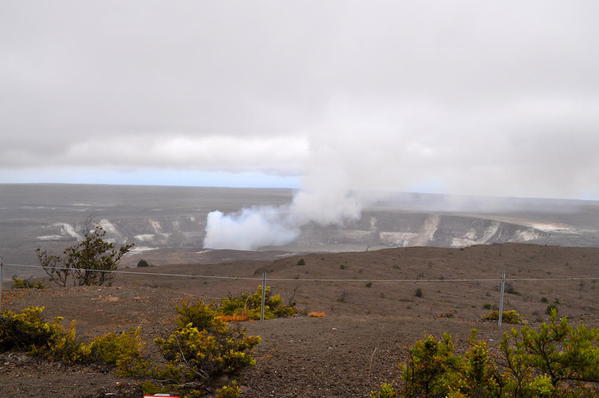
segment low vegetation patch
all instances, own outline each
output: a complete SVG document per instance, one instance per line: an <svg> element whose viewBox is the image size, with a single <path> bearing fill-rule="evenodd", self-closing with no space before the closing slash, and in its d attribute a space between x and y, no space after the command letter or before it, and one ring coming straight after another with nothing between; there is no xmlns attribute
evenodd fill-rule
<svg viewBox="0 0 599 398"><path fill-rule="evenodd" d="M46 285L41 281L36 281L29 279L21 279L16 276L11 277L13 281L12 288L15 289L42 289L46 288Z"/></svg>
<svg viewBox="0 0 599 398"><path fill-rule="evenodd" d="M551 315L553 311L558 312L558 308L556 304L554 303L550 303L546 308L545 312L547 315Z"/></svg>
<svg viewBox="0 0 599 398"><path fill-rule="evenodd" d="M141 341L139 329L118 333L111 333L98 337L87 343L78 340L75 327L73 322L66 328L62 326L63 317L56 317L47 321L43 316L44 307L28 307L19 312L7 310L0 313L0 352L13 351L20 351L51 360L59 360L68 363L95 363L111 365L118 365L123 361L131 360L140 358L143 345Z"/></svg>
<svg viewBox="0 0 599 398"><path fill-rule="evenodd" d="M146 260L142 259L140 259L137 264L136 266L139 267L149 267L150 265Z"/></svg>
<svg viewBox="0 0 599 398"><path fill-rule="evenodd" d="M500 343L498 356L490 352L486 341L478 341L474 329L465 353L456 353L453 337L446 333L439 339L429 335L409 349L408 360L402 366L402 376L397 388L387 382L371 394L371 398L384 398L397 397L416 398L443 397L454 398L477 397L481 398L596 397L599 392L599 328L588 328L584 325L574 328L568 322L567 318L558 319L554 311L549 322L541 324L538 331L526 326L519 330L515 329L505 333Z"/></svg>
<svg viewBox="0 0 599 398"><path fill-rule="evenodd" d="M256 364L251 350L260 342L260 337L246 336L244 329L233 327L218 318L217 313L199 301L198 303L179 308L178 328L168 337L154 340L168 364L150 369L149 376L170 388L175 387L180 391L187 393L191 397L200 397L211 393L220 388L220 396L237 396L232 394L239 391L233 386L218 386L217 382L220 376L225 375L232 376L243 368Z"/></svg>
<svg viewBox="0 0 599 398"><path fill-rule="evenodd" d="M251 320L256 320L260 319L261 313L262 287L258 286L257 290L253 293L243 293L238 296L232 296L230 295L221 302L220 305L214 307L214 309L219 315L228 316L242 315ZM271 319L291 316L297 313L297 308L292 305L286 305L279 294L272 294L271 289L268 285L265 291L265 306L264 319Z"/></svg>
<svg viewBox="0 0 599 398"><path fill-rule="evenodd" d="M240 389L235 382L225 382L244 368L255 364L253 349L260 341L259 337L246 335L245 329L232 326L220 318L210 306L201 302L183 303L176 308L178 315L175 328L169 335L154 340L164 360L157 362L144 357L140 329L117 333L109 333L95 338L89 342L79 341L73 322L68 328L62 326L63 318L59 317L47 320L42 316L44 307L28 307L20 312L4 311L0 313L0 352L21 351L50 360L58 360L69 364L82 363L102 364L115 368L118 376L140 378L145 380L142 385L146 393L169 392L175 391L189 398L211 396L223 398L239 396Z"/></svg>
<svg viewBox="0 0 599 398"><path fill-rule="evenodd" d="M176 392L190 398L210 396L221 397L236 397L241 392L235 381L228 383L222 380L228 380L245 367L254 365L253 349L260 341L260 337L246 335L245 329L233 326L219 318L218 313L205 303L199 301L194 303L181 303L176 309L178 313L175 330L168 336L154 340L164 360L163 362L153 362L149 360L122 362L119 371L119 375L140 378L147 380L142 384L145 393Z"/></svg>
<svg viewBox="0 0 599 398"><path fill-rule="evenodd" d="M506 283L505 288L505 293L509 294L520 295L521 295L521 293L515 290L515 289L510 283Z"/></svg>
<svg viewBox="0 0 599 398"><path fill-rule="evenodd" d="M507 310L503 311L502 320L503 322L511 324L518 324L522 323L522 319L520 313L515 310ZM497 321L499 318L499 310L494 310L489 313L483 316L483 320L490 321Z"/></svg>

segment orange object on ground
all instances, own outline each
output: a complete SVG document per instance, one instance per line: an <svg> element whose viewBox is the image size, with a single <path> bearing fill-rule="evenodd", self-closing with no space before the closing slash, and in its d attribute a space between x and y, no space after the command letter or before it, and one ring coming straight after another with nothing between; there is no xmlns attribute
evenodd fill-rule
<svg viewBox="0 0 599 398"><path fill-rule="evenodd" d="M246 314L235 314L231 315L219 315L216 317L226 322L240 322L249 320L249 316Z"/></svg>
<svg viewBox="0 0 599 398"><path fill-rule="evenodd" d="M307 314L311 317L323 318L327 315L323 312L311 312Z"/></svg>

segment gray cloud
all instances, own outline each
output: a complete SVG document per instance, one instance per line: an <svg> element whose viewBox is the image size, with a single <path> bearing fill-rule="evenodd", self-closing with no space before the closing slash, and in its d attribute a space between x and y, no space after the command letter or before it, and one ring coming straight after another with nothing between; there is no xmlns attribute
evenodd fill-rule
<svg viewBox="0 0 599 398"><path fill-rule="evenodd" d="M491 3L476 1L361 2L355 1L231 1L213 2L191 1L4 1L0 5L0 52L7 62L0 62L0 168L61 166L173 167L231 171L256 170L279 174L306 175L305 186L315 189L331 180L347 189L406 189L424 185L455 193L540 196L599 197L599 74L599 28L595 21L599 6L596 1L507 1Z"/></svg>

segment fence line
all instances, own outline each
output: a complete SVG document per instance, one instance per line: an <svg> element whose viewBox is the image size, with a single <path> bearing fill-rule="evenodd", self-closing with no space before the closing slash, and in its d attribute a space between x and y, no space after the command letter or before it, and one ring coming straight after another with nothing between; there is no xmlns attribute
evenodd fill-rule
<svg viewBox="0 0 599 398"><path fill-rule="evenodd" d="M267 278L267 273L263 272L261 278L257 277L229 276L185 274L145 272L118 270L102 270L78 268L60 267L47 267L56 270L66 270L122 274L152 276L179 277L194 279L248 280L259 281L262 283L260 320L263 321L265 312L265 301L266 285L267 281L322 282L342 282L362 283L366 282L389 283L407 282L411 283L434 282L500 282L500 292L498 318L498 327L501 328L502 324L505 287L507 281L563 281L586 280L599 280L599 277L578 276L574 277L530 278L507 278L505 272L501 274L501 278L473 278L451 279L339 279L317 278ZM0 256L0 306L2 302L2 273L4 266L8 266L28 268L45 269L41 265L23 264L4 264Z"/></svg>
<svg viewBox="0 0 599 398"><path fill-rule="evenodd" d="M268 281L287 281L310 282L346 282L363 283L367 282L388 283L404 283L449 282L501 282L502 280L509 281L565 281L588 280L599 280L599 277L579 276L567 276L565 277L539 278L470 278L448 279L346 279L324 278L280 278L268 277ZM48 267L57 270L66 270L122 274L151 276L180 277L194 279L212 279L235 280L243 280L262 281L263 277L228 276L193 274L162 273L154 272L146 272L119 270L101 270L80 268L58 267ZM43 269L42 265L18 264L5 263L4 266Z"/></svg>

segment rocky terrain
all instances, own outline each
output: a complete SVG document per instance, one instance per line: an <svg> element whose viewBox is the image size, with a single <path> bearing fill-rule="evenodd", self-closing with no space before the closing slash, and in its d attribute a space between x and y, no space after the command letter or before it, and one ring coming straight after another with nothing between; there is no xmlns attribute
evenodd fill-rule
<svg viewBox="0 0 599 398"><path fill-rule="evenodd" d="M9 263L35 263L34 251L38 246L57 250L72 244L83 235L92 221L107 230L107 237L117 242L133 242L137 253L160 249L182 249L187 258L190 251L202 252L207 213L217 209L229 214L250 206L276 206L290 203L293 191L281 189L239 189L215 188L70 185L0 185L0 255ZM574 246L599 246L599 203L587 201L458 197L418 194L397 194L388 196L386 200L374 203L364 210L359 220L348 221L341 226L324 226L309 224L303 227L300 236L293 242L285 246L264 249L292 252L321 251L343 251L415 246L458 247L507 242L522 242Z"/></svg>

